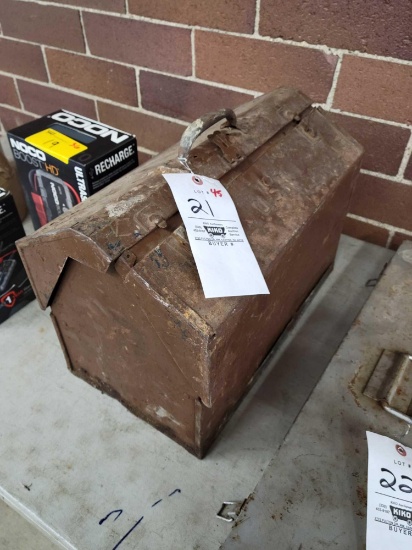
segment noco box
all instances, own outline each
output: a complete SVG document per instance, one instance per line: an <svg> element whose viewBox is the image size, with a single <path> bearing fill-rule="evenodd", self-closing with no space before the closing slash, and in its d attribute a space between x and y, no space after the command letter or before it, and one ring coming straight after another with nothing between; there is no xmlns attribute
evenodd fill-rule
<svg viewBox="0 0 412 550"><path fill-rule="evenodd" d="M178 160L178 144L67 213L17 244L42 307L51 306L52 316L70 371L122 402L128 408L201 458L247 390L273 344L333 264L343 224L362 155L362 147L344 131L338 128L320 108L313 107L309 98L296 90L278 89L236 109L227 121L218 123L219 116L206 116L193 123L185 132L180 150L187 148L186 135L194 137L214 123L210 130L203 133L185 158L195 173L219 179L230 193L251 246L271 294L206 299L177 206L162 174L184 170Z"/></svg>
<svg viewBox="0 0 412 550"><path fill-rule="evenodd" d="M24 268L16 247L15 242L25 236L25 232L20 219L13 197L9 191L0 188L0 323L3 322L29 302L34 299L34 294Z"/></svg>
<svg viewBox="0 0 412 550"><path fill-rule="evenodd" d="M15 160L20 181L24 189L26 199L35 230L89 197L102 188L138 165L136 139L132 135L68 111L61 110L26 124L8 132L9 141Z"/></svg>

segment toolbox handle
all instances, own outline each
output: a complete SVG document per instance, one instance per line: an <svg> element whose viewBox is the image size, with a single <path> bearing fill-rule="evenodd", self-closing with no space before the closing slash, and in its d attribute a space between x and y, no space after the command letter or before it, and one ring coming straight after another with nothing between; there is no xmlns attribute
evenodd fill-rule
<svg viewBox="0 0 412 550"><path fill-rule="evenodd" d="M225 118L228 120L230 126L236 127L237 121L236 115L234 111L227 108L225 108L215 112L208 113L197 119L188 126L182 135L179 146L178 153L178 159L184 167L191 171L191 170L188 164L188 155L193 144L199 135L217 122Z"/></svg>

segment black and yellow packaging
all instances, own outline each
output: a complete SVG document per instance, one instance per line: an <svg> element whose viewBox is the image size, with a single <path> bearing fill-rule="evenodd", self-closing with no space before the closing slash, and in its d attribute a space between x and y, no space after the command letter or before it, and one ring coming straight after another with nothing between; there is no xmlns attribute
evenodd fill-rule
<svg viewBox="0 0 412 550"><path fill-rule="evenodd" d="M138 165L136 138L130 134L65 110L61 110L26 124L8 132L8 137L15 160L18 174L24 190L27 203L35 229L45 224L82 201Z"/></svg>
<svg viewBox="0 0 412 550"><path fill-rule="evenodd" d="M15 241L25 236L25 232L19 216L12 196L9 191L0 188L0 324L6 320L30 301L34 299L34 294L30 284L15 244Z"/></svg>

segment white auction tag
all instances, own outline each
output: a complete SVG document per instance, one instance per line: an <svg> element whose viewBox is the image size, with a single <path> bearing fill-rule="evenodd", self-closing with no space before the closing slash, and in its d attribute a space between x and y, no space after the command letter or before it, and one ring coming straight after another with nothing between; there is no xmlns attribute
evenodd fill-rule
<svg viewBox="0 0 412 550"><path fill-rule="evenodd" d="M411 550L412 546L412 449L400 444L389 438L371 432L367 432L369 458L368 463L367 527L367 550L387 550L393 548L400 550Z"/></svg>
<svg viewBox="0 0 412 550"><path fill-rule="evenodd" d="M163 175L170 187L185 226L191 248L206 298L211 298L263 294L270 294L258 264L243 229L235 206L228 192L218 180L189 173L171 173Z"/></svg>

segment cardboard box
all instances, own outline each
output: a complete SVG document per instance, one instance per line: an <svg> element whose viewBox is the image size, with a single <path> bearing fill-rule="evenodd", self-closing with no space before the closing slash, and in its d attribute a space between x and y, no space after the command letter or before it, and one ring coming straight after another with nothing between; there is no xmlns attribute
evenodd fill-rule
<svg viewBox="0 0 412 550"><path fill-rule="evenodd" d="M24 190L27 203L35 230L87 198L116 179L138 166L136 138L130 134L65 110L60 110L7 132L16 164L18 175Z"/></svg>
<svg viewBox="0 0 412 550"><path fill-rule="evenodd" d="M10 192L0 187L0 323L3 322L29 302L35 298L30 284L18 252L15 245L15 241L25 236L25 232L22 224L13 198Z"/></svg>

